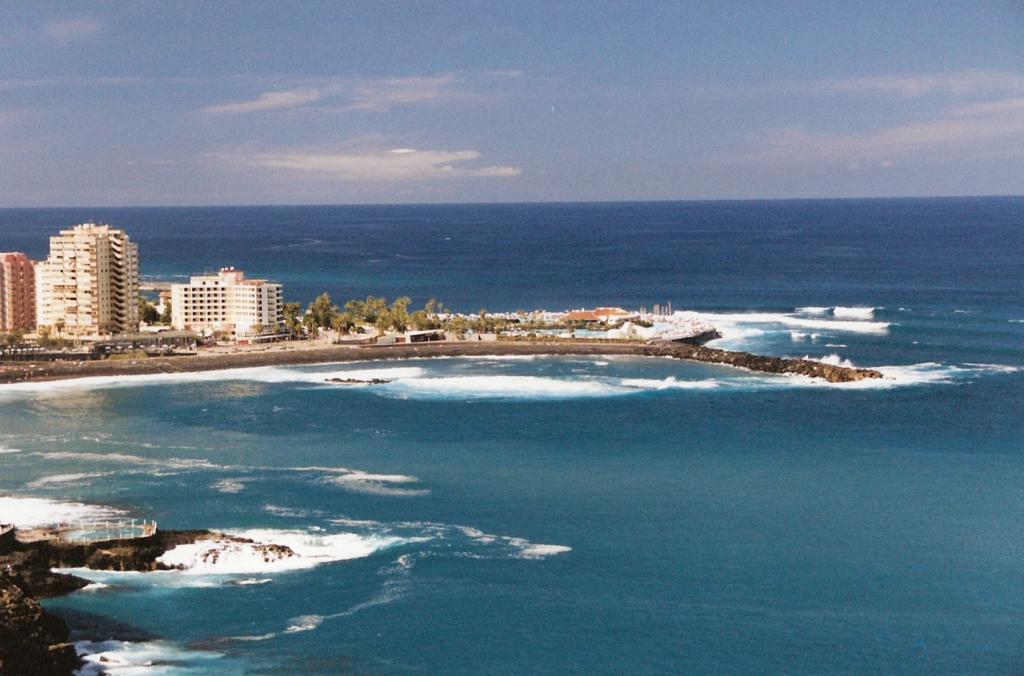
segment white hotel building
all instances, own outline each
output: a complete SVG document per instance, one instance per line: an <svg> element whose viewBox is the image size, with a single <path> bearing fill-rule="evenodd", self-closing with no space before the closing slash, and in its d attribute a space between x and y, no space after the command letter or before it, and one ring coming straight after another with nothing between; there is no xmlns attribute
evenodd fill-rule
<svg viewBox="0 0 1024 676"><path fill-rule="evenodd" d="M188 330L209 335L215 332L228 334L237 339L277 330L284 324L282 290L281 284L259 279L245 279L243 271L230 267L221 269L217 275L193 276L188 284L174 284L171 288L171 303L172 325L179 330Z"/></svg>
<svg viewBox="0 0 1024 676"><path fill-rule="evenodd" d="M36 322L39 327L50 327L57 334L89 338L119 333L130 333L138 330L139 264L138 246L122 231L105 224L86 223L60 231L59 235L50 237L50 252L48 258L35 266Z"/></svg>

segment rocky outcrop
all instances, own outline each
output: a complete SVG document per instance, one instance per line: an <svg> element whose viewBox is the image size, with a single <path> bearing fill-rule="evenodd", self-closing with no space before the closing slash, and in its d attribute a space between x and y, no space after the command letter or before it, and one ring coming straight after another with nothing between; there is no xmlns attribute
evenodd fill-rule
<svg viewBox="0 0 1024 676"><path fill-rule="evenodd" d="M801 375L816 378L821 378L831 383L852 382L867 379L883 378L878 370L839 366L803 359L763 356L745 352L723 350L704 346L658 341L645 346L642 353L651 356L660 356L733 366L766 373Z"/></svg>
<svg viewBox="0 0 1024 676"><path fill-rule="evenodd" d="M330 378L325 381L333 384L348 385L373 385L386 384L392 381L385 379L374 378L368 379L341 378L335 377L334 378Z"/></svg>
<svg viewBox="0 0 1024 676"><path fill-rule="evenodd" d="M88 543L63 542L53 532L25 542L15 539L0 552L0 675L71 675L81 664L73 646L68 643L68 627L62 619L44 610L36 599L57 596L81 589L89 582L77 576L53 572L52 568L73 567L123 571L153 571L173 568L157 560L161 555L179 545L214 539L250 543L254 541L205 530L159 531L147 537ZM259 545L266 557L294 556L294 552L284 545Z"/></svg>
<svg viewBox="0 0 1024 676"><path fill-rule="evenodd" d="M82 664L73 646L68 642L69 632L66 623L58 617L48 612L9 575L5 572L0 572L0 674L29 675L71 674Z"/></svg>

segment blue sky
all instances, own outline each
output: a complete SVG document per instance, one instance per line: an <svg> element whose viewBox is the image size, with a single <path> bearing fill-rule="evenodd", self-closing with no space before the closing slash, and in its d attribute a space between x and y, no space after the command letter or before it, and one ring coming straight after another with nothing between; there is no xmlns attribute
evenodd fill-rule
<svg viewBox="0 0 1024 676"><path fill-rule="evenodd" d="M133 2L29 3L0 0L0 206L526 201L1024 194L1024 2L970 2L467 2Z"/></svg>

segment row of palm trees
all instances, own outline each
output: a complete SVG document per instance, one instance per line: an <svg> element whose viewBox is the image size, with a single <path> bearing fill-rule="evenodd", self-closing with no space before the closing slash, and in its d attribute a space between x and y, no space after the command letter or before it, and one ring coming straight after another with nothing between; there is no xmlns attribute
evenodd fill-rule
<svg viewBox="0 0 1024 676"><path fill-rule="evenodd" d="M440 329L463 335L471 330L479 333L496 332L508 327L510 320L489 315L485 309L481 309L477 315L470 317L452 312L436 299L429 299L421 309L410 310L411 300L404 296L395 299L389 304L386 297L368 296L365 300L353 299L346 302L342 308L333 303L328 293L322 293L302 311L300 304L293 302L285 303L283 309L285 330L294 336L318 334L320 330L330 329L340 334L365 333L374 329L379 336L389 331L402 332L410 330L423 330Z"/></svg>

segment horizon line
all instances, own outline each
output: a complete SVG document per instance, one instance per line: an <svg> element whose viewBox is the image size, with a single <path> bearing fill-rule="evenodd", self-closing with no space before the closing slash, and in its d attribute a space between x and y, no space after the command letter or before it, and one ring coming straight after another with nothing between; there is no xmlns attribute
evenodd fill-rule
<svg viewBox="0 0 1024 676"><path fill-rule="evenodd" d="M526 206L535 205L634 204L718 203L797 202L836 201L901 201L924 200L989 199L1024 198L1024 193L1016 194L973 194L905 196L793 197L737 198L639 199L575 200L512 200L508 201L378 202L323 202L319 203L299 202L256 203L188 204L65 205L5 206L0 205L0 210L71 209L169 209L192 208L262 208L285 207L391 207L414 206Z"/></svg>

